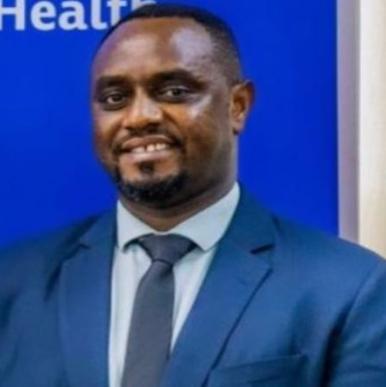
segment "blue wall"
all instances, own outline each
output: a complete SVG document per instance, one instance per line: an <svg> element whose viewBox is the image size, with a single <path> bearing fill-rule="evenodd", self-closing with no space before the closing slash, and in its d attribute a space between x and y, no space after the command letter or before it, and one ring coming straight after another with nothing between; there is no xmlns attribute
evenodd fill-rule
<svg viewBox="0 0 386 387"><path fill-rule="evenodd" d="M255 108L241 141L240 164L240 176L245 185L267 205L283 215L333 232L337 230L336 79L336 5L334 0L313 1L297 0L269 0L201 1L184 2L203 6L225 17L234 27L240 42L246 74L256 82L258 94ZM92 149L88 91L89 69L93 51L103 32L90 28L86 31L65 31L58 26L51 31L40 31L27 21L24 30L16 31L13 17L4 17L0 37L1 56L0 61L1 90L0 97L0 174L2 178L0 193L0 244L63 225L110 206L114 201L114 191L105 175L95 160ZM91 13L88 0L85 4L85 16ZM16 4L14 1L0 1L1 6ZM26 2L26 14L34 2ZM61 1L51 1L60 9Z"/></svg>

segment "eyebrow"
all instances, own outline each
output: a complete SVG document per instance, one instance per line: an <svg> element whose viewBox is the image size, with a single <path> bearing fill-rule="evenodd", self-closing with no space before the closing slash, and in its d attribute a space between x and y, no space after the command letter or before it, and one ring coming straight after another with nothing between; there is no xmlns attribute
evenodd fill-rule
<svg viewBox="0 0 386 387"><path fill-rule="evenodd" d="M197 75L182 69L177 69L175 70L165 71L158 73L151 77L149 81L151 83L155 82L156 83L160 83L174 81L181 81L189 83L196 86L202 86L204 82L203 78Z"/></svg>
<svg viewBox="0 0 386 387"><path fill-rule="evenodd" d="M118 75L114 75L116 76L101 76L96 82L95 88L95 92L97 93L109 87L120 86L125 85L129 83L126 77Z"/></svg>
<svg viewBox="0 0 386 387"><path fill-rule="evenodd" d="M190 72L183 69L174 69L160 72L150 77L151 78L145 82L149 84L156 83L172 82L175 81L180 81L188 83L196 87L203 87L205 80L201 76L194 75ZM96 80L95 91L97 94L107 88L117 86L127 86L130 84L130 80L126 76L118 75L105 75Z"/></svg>

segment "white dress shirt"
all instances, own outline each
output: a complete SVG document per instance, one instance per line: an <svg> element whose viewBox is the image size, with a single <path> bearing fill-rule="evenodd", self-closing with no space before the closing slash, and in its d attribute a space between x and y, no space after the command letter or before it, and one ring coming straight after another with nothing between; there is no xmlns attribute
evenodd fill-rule
<svg viewBox="0 0 386 387"><path fill-rule="evenodd" d="M126 210L119 201L117 207L117 243L114 256L112 276L110 330L109 351L109 387L120 387L124 367L125 355L133 305L137 287L142 277L150 266L151 261L144 250L138 245L128 243L141 236L151 233L162 234L141 221ZM178 225L164 234L174 233L186 237L193 241L197 246L174 265L175 287L175 294L173 320L173 327L171 347L172 349L192 306L215 253L218 243L224 234L232 218L238 203L240 194L240 188L236 183L229 193L214 204Z"/></svg>

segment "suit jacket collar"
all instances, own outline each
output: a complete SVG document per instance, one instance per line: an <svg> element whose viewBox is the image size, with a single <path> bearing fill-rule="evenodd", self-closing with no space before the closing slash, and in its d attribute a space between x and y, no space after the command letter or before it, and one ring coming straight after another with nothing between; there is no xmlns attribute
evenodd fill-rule
<svg viewBox="0 0 386 387"><path fill-rule="evenodd" d="M176 343L162 382L161 387L201 386L206 383L210 372L226 347L229 337L236 327L253 296L269 275L272 268L271 251L275 238L274 224L269 213L257 204L246 193L242 192L241 199L233 220L221 243L195 302Z"/></svg>
<svg viewBox="0 0 386 387"><path fill-rule="evenodd" d="M232 221L224 237L225 240L231 241L245 251L256 252L261 249L269 248L275 243L275 226L271 214L263 207L246 191L242 189L239 203Z"/></svg>
<svg viewBox="0 0 386 387"><path fill-rule="evenodd" d="M111 212L99 218L80 239L80 246L76 253L64 262L59 282L59 317L61 337L63 346L64 360L70 387L82 387L86 386L101 387L108 387L108 352L110 312L111 269L115 243L115 213Z"/></svg>
<svg viewBox="0 0 386 387"><path fill-rule="evenodd" d="M104 242L109 244L112 243L116 244L116 210L114 209L103 214L99 217L96 220L91 226L84 234L79 237L79 243L85 247L89 247L98 246Z"/></svg>
<svg viewBox="0 0 386 387"><path fill-rule="evenodd" d="M274 225L269 213L253 201L245 191L242 191L239 204L231 224L221 242L211 267L177 341L162 383L162 387L200 386L204 384L210 370L226 345L227 339L236 326L253 295L271 272L270 249L274 243ZM80 247L76 254L65 261L60 279L59 290L60 304L59 308L60 328L63 343L65 363L71 387L82 387L87 386L108 387L108 353L110 310L111 268L116 240L115 211L100 217L80 239Z"/></svg>

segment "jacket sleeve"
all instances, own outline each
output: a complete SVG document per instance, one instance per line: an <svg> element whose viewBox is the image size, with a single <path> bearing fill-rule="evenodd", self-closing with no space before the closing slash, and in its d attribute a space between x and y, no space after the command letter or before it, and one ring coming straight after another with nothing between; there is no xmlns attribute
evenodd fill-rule
<svg viewBox="0 0 386 387"><path fill-rule="evenodd" d="M386 262L381 261L377 264L374 270L372 270L358 291L345 320L344 324L337 336L328 367L328 373L326 387L386 387Z"/></svg>

